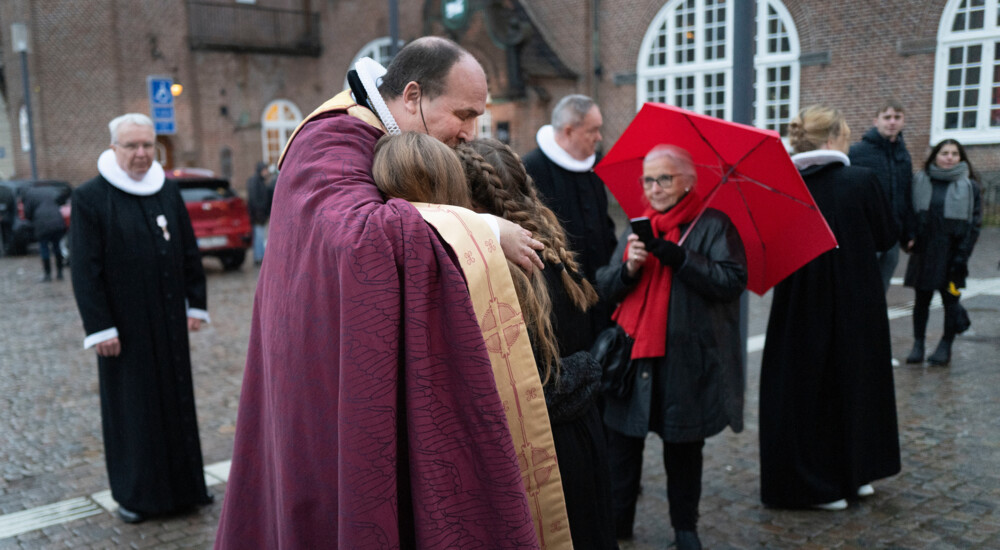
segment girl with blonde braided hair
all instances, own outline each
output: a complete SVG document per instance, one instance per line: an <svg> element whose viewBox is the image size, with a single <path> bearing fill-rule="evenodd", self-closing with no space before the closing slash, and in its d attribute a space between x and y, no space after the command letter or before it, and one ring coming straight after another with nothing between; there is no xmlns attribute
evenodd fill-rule
<svg viewBox="0 0 1000 550"><path fill-rule="evenodd" d="M573 253L568 250L565 232L552 211L542 203L518 156L506 144L490 139L478 139L455 148L464 166L474 209L513 221L532 232L533 237L546 245L540 254L546 268L528 275L515 265L510 268L540 370L557 454L574 547L578 549L617 549L611 505L611 489L603 427L596 403L601 375L600 367L590 355L590 321L586 311L599 300L594 288L583 276Z"/></svg>

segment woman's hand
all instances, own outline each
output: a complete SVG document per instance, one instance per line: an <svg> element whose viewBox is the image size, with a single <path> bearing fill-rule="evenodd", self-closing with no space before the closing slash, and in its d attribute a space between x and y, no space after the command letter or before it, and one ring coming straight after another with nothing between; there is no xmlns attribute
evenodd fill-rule
<svg viewBox="0 0 1000 550"><path fill-rule="evenodd" d="M506 219L494 216L499 226L500 238L500 244L506 258L530 273L534 267L541 269L545 266L536 252L544 249L544 244L534 239L529 231Z"/></svg>
<svg viewBox="0 0 1000 550"><path fill-rule="evenodd" d="M628 245L628 249L627 260L625 264L627 273L631 277L635 276L647 259L648 253L643 242L639 240L639 237L635 234L630 234L627 239Z"/></svg>

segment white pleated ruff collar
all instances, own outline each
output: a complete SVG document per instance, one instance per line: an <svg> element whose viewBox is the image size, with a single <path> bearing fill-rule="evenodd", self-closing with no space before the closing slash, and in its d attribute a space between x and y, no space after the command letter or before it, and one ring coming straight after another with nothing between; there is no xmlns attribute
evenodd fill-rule
<svg viewBox="0 0 1000 550"><path fill-rule="evenodd" d="M161 190L165 180L165 174L161 164L154 160L150 168L141 180L133 180L118 164L113 149L108 149L101 154L98 161L99 174L115 187L127 193L142 196L150 196Z"/></svg>
<svg viewBox="0 0 1000 550"><path fill-rule="evenodd" d="M583 160L578 160L574 158L560 146L556 142L554 128L550 125L545 125L539 129L536 135L536 140L540 148L545 155L557 165L571 172L587 172L593 169L597 154L593 154Z"/></svg>
<svg viewBox="0 0 1000 550"><path fill-rule="evenodd" d="M801 171L811 166L825 165L836 162L840 162L846 166L850 166L850 159L846 154L840 151L827 149L821 149L800 153L790 156L797 169Z"/></svg>

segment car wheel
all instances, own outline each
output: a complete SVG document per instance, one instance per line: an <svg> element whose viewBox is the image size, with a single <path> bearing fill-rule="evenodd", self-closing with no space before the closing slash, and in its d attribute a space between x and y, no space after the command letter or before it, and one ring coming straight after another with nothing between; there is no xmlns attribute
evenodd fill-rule
<svg viewBox="0 0 1000 550"><path fill-rule="evenodd" d="M244 262L246 257L246 250L239 250L235 251L231 251L219 254L218 256L223 266L224 270L229 271L235 270L240 268Z"/></svg>

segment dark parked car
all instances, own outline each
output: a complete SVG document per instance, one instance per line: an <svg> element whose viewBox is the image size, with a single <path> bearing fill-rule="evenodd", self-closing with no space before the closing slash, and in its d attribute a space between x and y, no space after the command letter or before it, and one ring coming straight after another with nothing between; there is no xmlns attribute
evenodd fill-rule
<svg viewBox="0 0 1000 550"><path fill-rule="evenodd" d="M5 255L22 255L27 253L29 245L36 242L34 231L31 221L26 219L24 210L23 201L25 190L31 187L56 187L59 191L61 211L68 228L70 211L70 197L72 190L71 186L65 181L53 180L9 180L0 182L0 226ZM59 245L68 260L68 232Z"/></svg>
<svg viewBox="0 0 1000 550"><path fill-rule="evenodd" d="M229 181L218 177L208 170L192 168L170 170L166 172L167 179L176 182L186 205L198 243L199 249L203 256L216 256L226 270L233 270L238 268L244 263L247 250L251 245L252 231L246 202L232 191Z"/></svg>

